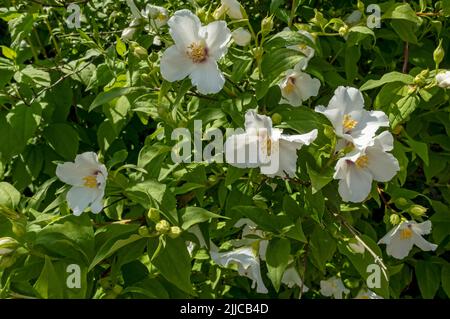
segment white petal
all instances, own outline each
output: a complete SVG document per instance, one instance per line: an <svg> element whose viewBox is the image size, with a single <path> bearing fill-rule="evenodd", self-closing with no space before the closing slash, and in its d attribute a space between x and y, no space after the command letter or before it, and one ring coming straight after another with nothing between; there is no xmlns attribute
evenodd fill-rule
<svg viewBox="0 0 450 319"><path fill-rule="evenodd" d="M188 58L186 54L180 52L176 46L171 46L166 50L161 58L160 67L162 77L166 80L170 82L178 81L183 79L189 75L192 71L194 69L194 65L191 59Z"/></svg>
<svg viewBox="0 0 450 319"><path fill-rule="evenodd" d="M424 239L422 236L415 234L414 236L413 234L414 244L417 246L422 250L425 251L434 251L437 249L438 245L431 243Z"/></svg>
<svg viewBox="0 0 450 319"><path fill-rule="evenodd" d="M416 234L417 233L419 235L423 235L430 234L432 229L432 224L430 220L424 221L426 222L412 224L412 228Z"/></svg>
<svg viewBox="0 0 450 319"><path fill-rule="evenodd" d="M376 133L380 127L389 127L389 121L387 115L383 112L377 111L368 112L364 110L362 112L357 126L352 130L351 134L354 138L355 144L362 145L367 145L371 140ZM382 136L383 139L386 136ZM388 142L388 140L384 141Z"/></svg>
<svg viewBox="0 0 450 319"><path fill-rule="evenodd" d="M375 181L383 182L387 182L391 180L397 173L400 169L399 164L397 160L393 155L379 150L374 148L369 148L366 150L366 154L368 157L368 162L367 167L370 171Z"/></svg>
<svg viewBox="0 0 450 319"><path fill-rule="evenodd" d="M245 128L247 132L251 129L255 129L259 130L264 129L266 130L268 136L272 136L272 121L270 117L264 115L260 115L254 110L248 110L245 115Z"/></svg>
<svg viewBox="0 0 450 319"><path fill-rule="evenodd" d="M394 258L401 259L407 257L412 248L414 244L414 240L413 238L405 239L401 239L399 233L398 233L392 237L390 242L387 246L386 250L387 254L393 256Z"/></svg>
<svg viewBox="0 0 450 319"><path fill-rule="evenodd" d="M252 38L252 36L250 32L245 29L241 27L232 32L232 37L235 43L240 46L245 46L249 44Z"/></svg>
<svg viewBox="0 0 450 319"><path fill-rule="evenodd" d="M397 233L397 232L401 226L401 224L393 228L383 237L378 241L378 244L384 244L389 245L395 233Z"/></svg>
<svg viewBox="0 0 450 319"><path fill-rule="evenodd" d="M438 74L436 77L436 81L437 81L439 87L443 88L448 89L450 88L450 71L446 71L446 72Z"/></svg>
<svg viewBox="0 0 450 319"><path fill-rule="evenodd" d="M357 168L355 164L348 164L347 170L345 178L339 181L339 186L338 190L341 197L344 202L351 202L358 203L364 201L370 193L372 182L372 177L370 173L365 169L361 169Z"/></svg>
<svg viewBox="0 0 450 319"><path fill-rule="evenodd" d="M340 136L343 134L343 126L344 114L342 109L338 108L326 108L323 106L317 106L315 109L316 112L321 113L326 116L333 126L335 130L337 135Z"/></svg>
<svg viewBox="0 0 450 319"><path fill-rule="evenodd" d="M235 167L242 168L258 167L260 164L258 146L259 148L259 140L257 136L245 133L243 134L236 134L231 136L226 140L225 145L225 158L226 162Z"/></svg>
<svg viewBox="0 0 450 319"><path fill-rule="evenodd" d="M95 214L96 214L100 213L103 209L103 203L104 191L102 190L98 192L98 196L97 197L91 205L91 211Z"/></svg>
<svg viewBox="0 0 450 319"><path fill-rule="evenodd" d="M231 31L229 30L225 21L215 21L205 26L200 29L200 35L205 38L208 50L208 55L216 60L218 60L224 56L227 52L228 48L227 46L231 38Z"/></svg>
<svg viewBox="0 0 450 319"><path fill-rule="evenodd" d="M83 177L90 175L90 170L82 168L75 164L76 163L67 162L65 163L57 165L56 172L57 177L63 182L70 185L75 186L81 186L84 184Z"/></svg>
<svg viewBox="0 0 450 319"><path fill-rule="evenodd" d="M353 111L362 110L364 107L364 99L361 93L358 89L350 87L345 87L341 86L336 89L333 97L330 101L328 108L336 108L342 110L345 115Z"/></svg>
<svg viewBox="0 0 450 319"><path fill-rule="evenodd" d="M73 211L74 215L79 216L97 197L97 191L89 188L83 187L72 187L67 194L66 198L68 202L69 208Z"/></svg>
<svg viewBox="0 0 450 319"><path fill-rule="evenodd" d="M235 19L238 20L243 19L243 15L241 11L241 7L240 3L236 0L222 0L221 2L225 7L227 10L226 12L231 19Z"/></svg>
<svg viewBox="0 0 450 319"><path fill-rule="evenodd" d="M190 75L191 80L193 85L197 87L198 91L202 94L213 94L217 93L221 91L225 83L225 79L223 75L219 69L217 64L213 59L208 59L201 63L197 63L193 69Z"/></svg>
<svg viewBox="0 0 450 319"><path fill-rule="evenodd" d="M76 156L75 160L75 164L79 165L80 167L84 167L92 169L95 171L98 170L99 165L100 165L97 154L93 152L86 152Z"/></svg>
<svg viewBox="0 0 450 319"><path fill-rule="evenodd" d="M180 52L184 52L192 43L197 43L200 39L199 35L201 24L199 18L190 11L185 9L176 11L174 15L169 19L168 24L170 28L169 31L175 43Z"/></svg>

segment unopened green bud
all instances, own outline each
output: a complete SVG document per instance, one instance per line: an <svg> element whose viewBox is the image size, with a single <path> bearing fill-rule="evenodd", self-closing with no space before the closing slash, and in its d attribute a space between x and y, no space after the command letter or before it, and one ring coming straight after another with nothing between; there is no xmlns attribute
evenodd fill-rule
<svg viewBox="0 0 450 319"><path fill-rule="evenodd" d="M154 208L150 208L147 214L147 218L152 221L156 223L160 221L160 211L158 209Z"/></svg>
<svg viewBox="0 0 450 319"><path fill-rule="evenodd" d="M171 231L171 227L168 221L164 220L162 220L157 223L155 228L158 233L165 234Z"/></svg>
<svg viewBox="0 0 450 319"><path fill-rule="evenodd" d="M123 287L119 285L115 285L113 289L112 288L112 292L116 295L118 295L123 291Z"/></svg>
<svg viewBox="0 0 450 319"><path fill-rule="evenodd" d="M277 125L281 123L282 121L282 116L278 113L274 113L271 118L272 118L272 121L274 125Z"/></svg>
<svg viewBox="0 0 450 319"><path fill-rule="evenodd" d="M402 197L395 199L394 202L397 207L401 208L407 206L409 204L408 200Z"/></svg>
<svg viewBox="0 0 450 319"><path fill-rule="evenodd" d="M260 61L262 60L263 52L264 54L264 49L263 49L259 47L257 48L252 52L254 52L254 56L255 60Z"/></svg>
<svg viewBox="0 0 450 319"><path fill-rule="evenodd" d="M396 214L392 214L391 216L390 214L390 223L395 226L396 225L398 225L400 221L400 216Z"/></svg>
<svg viewBox="0 0 450 319"><path fill-rule="evenodd" d="M182 232L181 228L177 226L172 226L170 229L170 231L168 235L170 237L174 239L180 236Z"/></svg>
<svg viewBox="0 0 450 319"><path fill-rule="evenodd" d="M139 59L146 59L148 57L148 53L146 49L141 46L137 45L138 46L134 46L133 51L133 55Z"/></svg>
<svg viewBox="0 0 450 319"><path fill-rule="evenodd" d="M268 16L264 18L261 23L261 30L263 34L264 35L265 35L271 32L274 26L273 16Z"/></svg>
<svg viewBox="0 0 450 319"><path fill-rule="evenodd" d="M328 21L326 20L321 12L316 9L315 10L315 15L313 19L311 19L311 22L316 25L322 27L326 25Z"/></svg>
<svg viewBox="0 0 450 319"><path fill-rule="evenodd" d="M2 237L4 238L0 238L0 256L3 256L8 255L15 251L19 244L14 238L8 237Z"/></svg>
<svg viewBox="0 0 450 319"><path fill-rule="evenodd" d="M149 235L149 230L147 226L141 226L138 230L138 234L143 237L145 237Z"/></svg>
<svg viewBox="0 0 450 319"><path fill-rule="evenodd" d="M420 205L413 205L408 209L409 213L418 217L425 215L426 211L427 213L427 208L424 207Z"/></svg>
<svg viewBox="0 0 450 319"><path fill-rule="evenodd" d="M426 82L426 80L429 75L429 70L427 69L422 71L415 77L414 82L414 84L416 84L420 86L423 86Z"/></svg>
<svg viewBox="0 0 450 319"><path fill-rule="evenodd" d="M445 55L445 52L442 46L442 39L441 39L438 46L434 52L433 56L437 67L439 67L439 66L443 60Z"/></svg>
<svg viewBox="0 0 450 319"><path fill-rule="evenodd" d="M360 0L358 0L357 7L359 11L364 12L365 8L365 7L364 3Z"/></svg>
<svg viewBox="0 0 450 319"><path fill-rule="evenodd" d="M338 33L339 31L339 34L343 37L347 35L349 30L348 26L346 25L341 27L340 26Z"/></svg>

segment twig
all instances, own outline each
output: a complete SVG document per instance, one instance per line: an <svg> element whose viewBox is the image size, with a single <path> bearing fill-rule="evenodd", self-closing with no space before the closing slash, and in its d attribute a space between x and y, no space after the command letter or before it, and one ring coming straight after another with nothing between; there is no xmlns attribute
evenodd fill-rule
<svg viewBox="0 0 450 319"><path fill-rule="evenodd" d="M402 72L406 74L407 73L408 73L409 55L409 44L410 43L406 42L404 44L404 61L403 65Z"/></svg>

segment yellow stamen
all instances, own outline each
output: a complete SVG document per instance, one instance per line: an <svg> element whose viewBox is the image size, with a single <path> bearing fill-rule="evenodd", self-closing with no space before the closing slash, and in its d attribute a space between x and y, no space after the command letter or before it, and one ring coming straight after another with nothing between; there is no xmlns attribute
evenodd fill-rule
<svg viewBox="0 0 450 319"><path fill-rule="evenodd" d="M356 166L359 168L363 168L367 167L368 163L368 156L364 155L360 157L355 161Z"/></svg>
<svg viewBox="0 0 450 319"><path fill-rule="evenodd" d="M164 21L168 18L167 17L163 12L158 12L157 16L156 14L155 20Z"/></svg>
<svg viewBox="0 0 450 319"><path fill-rule="evenodd" d="M200 63L206 60L208 52L206 47L205 44L201 43L192 43L188 48L187 54L191 60L195 63Z"/></svg>
<svg viewBox="0 0 450 319"><path fill-rule="evenodd" d="M291 77L290 76L287 80L286 85L283 89L284 93L287 94L287 95L292 93L295 89L295 78Z"/></svg>
<svg viewBox="0 0 450 319"><path fill-rule="evenodd" d="M301 44L299 44L298 47L299 50L303 51L307 49L307 45L303 43Z"/></svg>
<svg viewBox="0 0 450 319"><path fill-rule="evenodd" d="M94 176L90 175L83 178L84 182L84 186L88 188L97 188L97 180L96 176Z"/></svg>
<svg viewBox="0 0 450 319"><path fill-rule="evenodd" d="M410 239L413 235L413 231L409 228L405 228L400 231L400 239L405 240Z"/></svg>
<svg viewBox="0 0 450 319"><path fill-rule="evenodd" d="M349 131L355 128L358 123L357 121L352 119L350 115L346 114L345 116L344 114L343 127L348 131Z"/></svg>
<svg viewBox="0 0 450 319"><path fill-rule="evenodd" d="M272 142L269 136L267 139L267 142L266 147L268 156L271 156L272 144Z"/></svg>

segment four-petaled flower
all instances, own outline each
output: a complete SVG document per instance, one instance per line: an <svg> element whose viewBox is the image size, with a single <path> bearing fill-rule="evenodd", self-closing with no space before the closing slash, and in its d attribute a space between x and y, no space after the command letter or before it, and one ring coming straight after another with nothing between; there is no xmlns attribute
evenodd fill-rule
<svg viewBox="0 0 450 319"><path fill-rule="evenodd" d="M432 224L430 220L420 223L413 221L405 221L400 224L388 232L384 237L379 240L378 244L386 244L387 246L386 252L395 258L400 259L406 258L414 245L415 245L424 251L435 251L438 246L425 240L422 236L431 232Z"/></svg>
<svg viewBox="0 0 450 319"><path fill-rule="evenodd" d="M56 174L61 181L72 186L68 192L66 198L71 209L74 215L79 216L86 208L90 207L93 213L98 213L102 211L103 207L103 200L108 173L106 167L98 161L98 157L96 153L91 152L87 152L76 156L75 162L67 162L57 165Z"/></svg>
<svg viewBox="0 0 450 319"><path fill-rule="evenodd" d="M161 59L160 66L162 77L170 82L179 81L189 76L193 85L195 85L200 93L207 94L218 93L223 87L225 83L225 79L218 67L217 62L220 59L226 54L228 49L227 45L231 38L231 32L224 21L215 21L203 27L198 17L188 10L181 10L176 12L168 21L169 31L175 43L165 51Z"/></svg>

